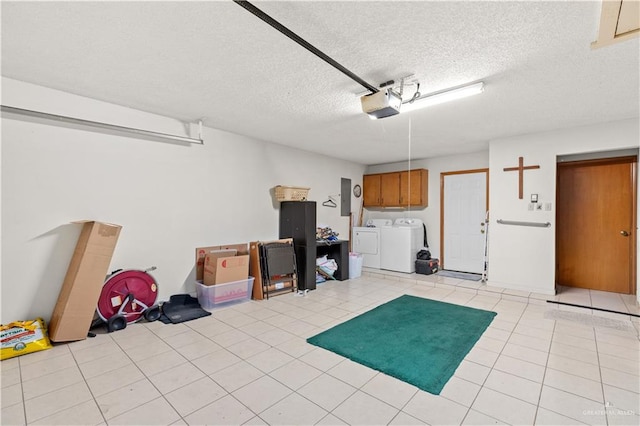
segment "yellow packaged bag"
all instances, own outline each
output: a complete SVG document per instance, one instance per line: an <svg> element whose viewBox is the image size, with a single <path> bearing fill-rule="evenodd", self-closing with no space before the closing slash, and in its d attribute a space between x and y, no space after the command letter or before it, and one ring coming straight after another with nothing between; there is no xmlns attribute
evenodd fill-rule
<svg viewBox="0 0 640 426"><path fill-rule="evenodd" d="M44 321L40 317L35 320L25 321L17 321L4 325L0 325L0 332L1 352L0 359L3 360L29 353L53 348L47 335Z"/></svg>

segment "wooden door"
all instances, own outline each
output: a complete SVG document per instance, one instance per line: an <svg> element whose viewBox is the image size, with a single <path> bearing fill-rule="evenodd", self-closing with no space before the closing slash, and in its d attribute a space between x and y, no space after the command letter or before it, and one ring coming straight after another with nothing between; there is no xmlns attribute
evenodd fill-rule
<svg viewBox="0 0 640 426"><path fill-rule="evenodd" d="M365 207L374 206L381 206L380 197L381 187L381 183L380 174L374 175L363 175L363 204Z"/></svg>
<svg viewBox="0 0 640 426"><path fill-rule="evenodd" d="M635 261L636 173L637 157L625 157L610 159L559 163L557 169L556 272L557 284L568 286L628 294L635 292Z"/></svg>
<svg viewBox="0 0 640 426"><path fill-rule="evenodd" d="M441 262L444 269L482 274L484 267L485 220L488 203L488 169L483 169L441 174Z"/></svg>
<svg viewBox="0 0 640 426"><path fill-rule="evenodd" d="M400 206L399 200L400 198L400 172L394 172L392 173L387 173L381 174L381 206Z"/></svg>

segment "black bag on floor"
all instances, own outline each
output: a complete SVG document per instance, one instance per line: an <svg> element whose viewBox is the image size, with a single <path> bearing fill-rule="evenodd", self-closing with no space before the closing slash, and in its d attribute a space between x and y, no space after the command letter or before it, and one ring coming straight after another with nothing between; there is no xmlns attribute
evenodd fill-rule
<svg viewBox="0 0 640 426"><path fill-rule="evenodd" d="M429 250L423 249L417 253L417 260L430 260L431 258L431 254Z"/></svg>
<svg viewBox="0 0 640 426"><path fill-rule="evenodd" d="M423 239L424 249L422 249L418 252L416 256L417 260L428 260L432 259L428 244L426 226L423 222Z"/></svg>

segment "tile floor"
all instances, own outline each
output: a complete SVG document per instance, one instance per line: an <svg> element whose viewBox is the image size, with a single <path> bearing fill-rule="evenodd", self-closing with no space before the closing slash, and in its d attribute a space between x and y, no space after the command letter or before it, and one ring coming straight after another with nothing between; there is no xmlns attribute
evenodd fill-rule
<svg viewBox="0 0 640 426"><path fill-rule="evenodd" d="M166 325L159 322L132 324L124 330L73 343L57 345L52 349L1 362L2 394L1 424L119 425L238 424L336 425L349 424L431 425L466 424L567 425L571 424L640 425L639 317L545 303L549 296L487 287L481 283L434 276L365 272L362 277L350 281L325 283L305 296L289 294L262 301L253 301L214 311L213 316L177 325ZM404 293L494 311L499 314L438 397L403 382L306 343L305 339ZM561 287L556 300L639 313L634 297Z"/></svg>

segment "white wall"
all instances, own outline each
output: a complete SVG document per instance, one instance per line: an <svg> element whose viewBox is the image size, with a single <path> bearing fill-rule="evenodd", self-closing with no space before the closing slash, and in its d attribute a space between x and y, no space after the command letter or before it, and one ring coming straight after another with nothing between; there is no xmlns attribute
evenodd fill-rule
<svg viewBox="0 0 640 426"><path fill-rule="evenodd" d="M479 152L450 156L411 160L410 169L426 168L429 172L428 183L428 208L416 210L398 209L366 209L363 216L364 222L371 218L387 218L394 219L404 217L413 217L423 220L427 227L429 247L433 257L440 258L440 174L444 172L489 168L489 150ZM380 173L392 171L407 170L408 162L399 162L372 166L368 167L366 173Z"/></svg>
<svg viewBox="0 0 640 426"><path fill-rule="evenodd" d="M174 294L194 291L193 278L194 247L278 238L278 209L270 189L279 184L311 187L309 199L318 201L318 223L327 224L348 239L349 217L340 217L340 209L320 206L329 196L340 194L340 177L351 178L352 184L361 183L364 166L208 128L204 129L204 145L184 144L149 140L49 122L30 120L2 113L2 323L41 316L48 320L53 309L80 230L71 220L90 219L115 223L124 226L110 268L143 269L155 265L161 300ZM185 126L178 121L9 79L2 78L2 104L157 131L185 135ZM352 209L356 214L360 200L352 198Z"/></svg>
<svg viewBox="0 0 640 426"><path fill-rule="evenodd" d="M492 141L490 145L490 199L491 225L489 237L489 285L504 287L546 294L555 294L555 226L556 170L557 156L630 148L638 148L640 137L638 118L614 122L528 135ZM522 200L518 200L518 172L504 172L503 168L517 165L519 156L524 157L524 165L540 165L540 169L524 171L524 196ZM542 228L501 225L495 223L497 219L521 221L550 222L552 227ZM552 202L552 211L527 211L531 193L537 193L541 203ZM594 241L594 256L597 257L597 243Z"/></svg>

